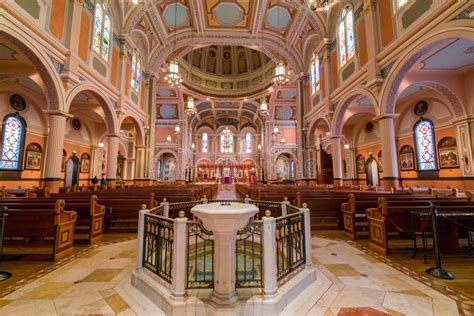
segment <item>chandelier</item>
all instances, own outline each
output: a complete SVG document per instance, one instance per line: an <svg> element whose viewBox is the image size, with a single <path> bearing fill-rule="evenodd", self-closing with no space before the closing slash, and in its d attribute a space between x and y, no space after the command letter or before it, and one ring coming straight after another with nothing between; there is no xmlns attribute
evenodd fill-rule
<svg viewBox="0 0 474 316"><path fill-rule="evenodd" d="M259 113L262 117L266 117L269 116L269 111L268 104L265 98L260 101Z"/></svg>
<svg viewBox="0 0 474 316"><path fill-rule="evenodd" d="M284 85L289 82L289 77L287 73L286 65L283 61L279 61L275 66L274 73L272 80L275 85L280 86Z"/></svg>
<svg viewBox="0 0 474 316"><path fill-rule="evenodd" d="M286 65L280 58L280 60L275 66L274 72L272 80L275 85L279 87L285 84L289 81L289 77L287 73ZM278 10L277 21L277 25L280 25L280 10ZM281 43L278 48L278 53L280 57L281 58ZM280 1L278 1L278 6L280 3Z"/></svg>
<svg viewBox="0 0 474 316"><path fill-rule="evenodd" d="M193 97L192 96L188 96L186 110L185 108L185 113L189 116L191 116L195 114L194 101Z"/></svg>
<svg viewBox="0 0 474 316"><path fill-rule="evenodd" d="M182 81L182 79L179 73L179 67L178 63L176 59L173 59L170 63L168 69L169 67L169 69L165 77L169 84L174 86L179 85Z"/></svg>
<svg viewBox="0 0 474 316"><path fill-rule="evenodd" d="M169 64L168 67L168 71L166 74L165 78L171 86L177 86L183 81L179 72L179 67L177 59L172 59ZM177 22L177 0L175 2L175 6L174 27L174 51L176 51L176 44L177 28L176 30Z"/></svg>

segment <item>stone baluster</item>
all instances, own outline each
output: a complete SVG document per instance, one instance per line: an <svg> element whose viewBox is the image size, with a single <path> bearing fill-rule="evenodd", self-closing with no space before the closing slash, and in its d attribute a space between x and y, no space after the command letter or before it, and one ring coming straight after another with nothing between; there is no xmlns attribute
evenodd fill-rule
<svg viewBox="0 0 474 316"><path fill-rule="evenodd" d="M184 264L182 258L187 258L187 224L188 220L183 211L179 211L179 217L174 219L174 233L173 238L174 242L173 249L173 256L172 277L171 292L174 299L182 300L185 296L186 292L186 282L187 264Z"/></svg>
<svg viewBox="0 0 474 316"><path fill-rule="evenodd" d="M305 255L306 259L305 266L307 268L311 268L313 267L312 260L312 255L311 238L312 240L311 231L311 224L310 211L308 207L307 208L307 203L303 203L302 208L300 208L300 213L301 211L304 215L304 222L305 244Z"/></svg>
<svg viewBox="0 0 474 316"><path fill-rule="evenodd" d="M277 278L277 272L276 255L277 251L276 246L276 219L270 215L271 213L268 209L265 213L265 217L263 217L263 272L264 270L263 278L264 290L263 288L264 295L264 299L269 299L274 298L277 294L278 287Z"/></svg>
<svg viewBox="0 0 474 316"><path fill-rule="evenodd" d="M143 204L141 209L139 212L138 230L137 241L137 247L136 268L137 272L141 271L143 267L144 248L145 236L145 218L150 212L150 211L145 204Z"/></svg>
<svg viewBox="0 0 474 316"><path fill-rule="evenodd" d="M160 206L164 206L163 211L163 216L168 218L169 216L169 203L166 198L163 198L163 202L160 203Z"/></svg>

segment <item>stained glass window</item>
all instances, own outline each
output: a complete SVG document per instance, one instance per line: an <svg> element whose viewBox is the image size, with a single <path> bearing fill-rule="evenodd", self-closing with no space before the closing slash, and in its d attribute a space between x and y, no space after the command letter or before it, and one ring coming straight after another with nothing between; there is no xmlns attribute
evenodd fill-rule
<svg viewBox="0 0 474 316"><path fill-rule="evenodd" d="M434 139L434 128L432 122L428 120L420 120L415 124L414 128L415 144L418 167L418 170L423 171L433 170L437 170L436 154Z"/></svg>
<svg viewBox="0 0 474 316"><path fill-rule="evenodd" d="M223 153L233 153L233 135L231 131L227 128L225 129L224 129L220 137L220 151Z"/></svg>
<svg viewBox="0 0 474 316"><path fill-rule="evenodd" d="M311 64L310 78L311 84L311 94L314 94L320 90L320 72L319 57L316 53L313 57L313 60Z"/></svg>
<svg viewBox="0 0 474 316"><path fill-rule="evenodd" d="M3 122L2 145L1 151L0 168L1 169L17 170L20 169L20 165L25 131L25 124L23 120L19 117L14 115L6 116Z"/></svg>
<svg viewBox="0 0 474 316"><path fill-rule="evenodd" d="M94 29L93 38L93 48L97 53L101 54L102 58L107 60L109 56L110 50L111 26L111 21L110 17L106 13L106 9L104 5L100 3L97 3L95 9Z"/></svg>
<svg viewBox="0 0 474 316"><path fill-rule="evenodd" d="M134 90L138 92L140 87L141 73L140 61L136 53L137 52L133 52L132 57L132 62L131 81L131 85Z"/></svg>
<svg viewBox="0 0 474 316"><path fill-rule="evenodd" d="M102 8L100 4L96 4L95 13L94 31L93 46L94 50L98 53L100 53L101 47L102 32L103 16L103 12Z"/></svg>
<svg viewBox="0 0 474 316"><path fill-rule="evenodd" d="M157 161L156 172L156 177L157 179L161 179L161 160L159 160Z"/></svg>
<svg viewBox="0 0 474 316"><path fill-rule="evenodd" d="M291 179L295 178L295 162L296 161L292 160L290 162L290 178L293 178Z"/></svg>
<svg viewBox="0 0 474 316"><path fill-rule="evenodd" d="M353 11L348 7L343 10L339 23L338 31L339 43L339 57L340 65L344 65L355 53L355 40L354 36L353 15Z"/></svg>
<svg viewBox="0 0 474 316"><path fill-rule="evenodd" d="M208 135L207 133L203 133L202 138L202 151L203 153L207 153L208 151Z"/></svg>
<svg viewBox="0 0 474 316"><path fill-rule="evenodd" d="M251 153L252 151L252 137L251 133L247 133L245 137L245 145L246 153Z"/></svg>

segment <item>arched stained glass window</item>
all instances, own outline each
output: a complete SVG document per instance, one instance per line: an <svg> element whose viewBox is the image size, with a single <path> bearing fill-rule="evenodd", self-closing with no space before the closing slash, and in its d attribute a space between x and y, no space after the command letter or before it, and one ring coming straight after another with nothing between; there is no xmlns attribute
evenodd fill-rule
<svg viewBox="0 0 474 316"><path fill-rule="evenodd" d="M204 153L208 153L208 135L207 133L203 133L202 136L202 152Z"/></svg>
<svg viewBox="0 0 474 316"><path fill-rule="evenodd" d="M141 72L141 68L139 58L136 52L134 51L132 55L132 64L131 81L131 85L134 90L138 92L140 88Z"/></svg>
<svg viewBox="0 0 474 316"><path fill-rule="evenodd" d="M320 72L319 55L315 54L312 61L311 66L310 76L311 88L311 93L312 95L316 93L320 90Z"/></svg>
<svg viewBox="0 0 474 316"><path fill-rule="evenodd" d="M4 118L3 122L2 131L2 143L0 161L0 169L15 170L19 170L21 166L21 160L25 135L25 131L26 125L23 119L16 115L9 115Z"/></svg>
<svg viewBox="0 0 474 316"><path fill-rule="evenodd" d="M428 171L437 170L436 152L435 145L434 128L432 123L430 120L422 119L417 122L414 126L415 149L416 153L418 169L420 171Z"/></svg>
<svg viewBox="0 0 474 316"><path fill-rule="evenodd" d="M233 137L234 139L232 132L227 128L225 128L222 133L220 137L220 152L223 153L233 153Z"/></svg>
<svg viewBox="0 0 474 316"><path fill-rule="evenodd" d="M355 40L354 36L353 15L352 9L350 7L346 7L343 11L340 19L338 29L339 53L339 57L340 65L344 65L355 53Z"/></svg>
<svg viewBox="0 0 474 316"><path fill-rule="evenodd" d="M106 13L106 6L98 2L95 7L94 31L93 36L93 47L94 51L101 55L104 59L108 60L110 52L111 26L111 21L110 17Z"/></svg>
<svg viewBox="0 0 474 316"><path fill-rule="evenodd" d="M159 160L157 161L156 170L156 177L159 181L161 178L161 160Z"/></svg>
<svg viewBox="0 0 474 316"><path fill-rule="evenodd" d="M252 135L251 133L247 133L245 136L245 149L246 153L251 153L252 151Z"/></svg>

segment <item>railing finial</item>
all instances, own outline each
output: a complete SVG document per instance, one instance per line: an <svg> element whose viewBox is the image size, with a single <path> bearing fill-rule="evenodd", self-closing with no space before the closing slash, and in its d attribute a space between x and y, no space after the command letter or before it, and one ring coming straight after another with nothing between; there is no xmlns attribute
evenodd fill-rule
<svg viewBox="0 0 474 316"><path fill-rule="evenodd" d="M180 218L184 218L185 214L186 213L182 210L180 211L179 211L178 215Z"/></svg>
<svg viewBox="0 0 474 316"><path fill-rule="evenodd" d="M141 210L146 210L147 209L147 205L146 204L142 204L141 206Z"/></svg>
<svg viewBox="0 0 474 316"><path fill-rule="evenodd" d="M271 217L271 211L270 210L266 210L265 212L265 216L267 217Z"/></svg>

